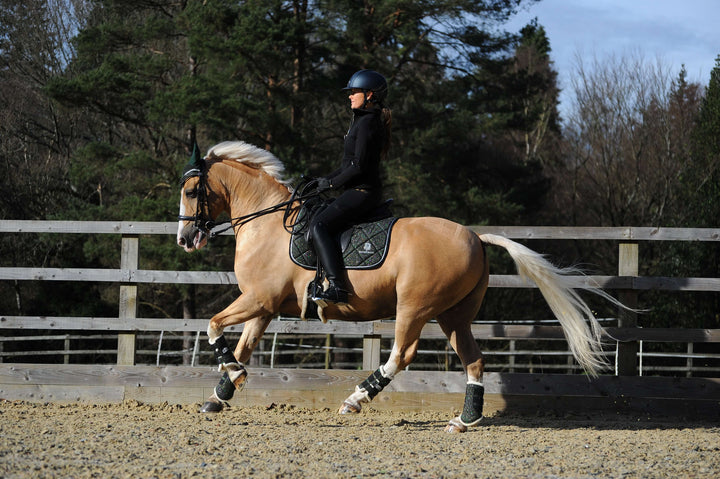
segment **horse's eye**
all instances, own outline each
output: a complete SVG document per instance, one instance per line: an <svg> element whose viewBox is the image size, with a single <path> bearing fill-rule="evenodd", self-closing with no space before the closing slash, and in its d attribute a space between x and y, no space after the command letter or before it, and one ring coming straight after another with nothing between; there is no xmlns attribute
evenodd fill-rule
<svg viewBox="0 0 720 479"><path fill-rule="evenodd" d="M195 188L191 189L189 189L185 191L185 193L186 197L191 198L193 199L197 197L197 189Z"/></svg>

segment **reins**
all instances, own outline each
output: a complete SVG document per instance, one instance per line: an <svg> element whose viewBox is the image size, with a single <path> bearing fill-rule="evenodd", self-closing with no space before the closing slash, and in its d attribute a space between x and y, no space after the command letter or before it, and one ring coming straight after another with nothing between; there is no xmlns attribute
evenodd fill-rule
<svg viewBox="0 0 720 479"><path fill-rule="evenodd" d="M290 233L297 231L296 224L289 224L288 220L299 207L292 208L293 204L299 201L300 204L309 199L319 196L321 193L314 189L317 183L316 179L304 180L292 193L290 199L255 212L245 215L228 219L218 223L212 220L204 220L203 206L207 207L207 190L206 168L203 161L202 166L188 171L181 180L181 186L191 177L198 177L199 181L196 212L194 216L178 216L179 221L194 221L196 226L206 231L211 239L232 228L240 227L257 218L285 209L283 220L284 228ZM224 227L216 229L219 225ZM304 192L311 189L309 193Z"/></svg>
<svg viewBox="0 0 720 479"><path fill-rule="evenodd" d="M241 227L247 223L259 217L285 209L283 221L286 231L292 232L294 225L288 226L287 221L296 209L291 207L294 203L298 201L302 202L308 199L318 196L319 192L313 192L306 195L296 195L294 190L291 199L252 213L238 217L233 218L217 223L210 221L206 222L209 225L208 230L215 228L222 225L227 225L222 228L209 231L210 239L234 227Z"/></svg>

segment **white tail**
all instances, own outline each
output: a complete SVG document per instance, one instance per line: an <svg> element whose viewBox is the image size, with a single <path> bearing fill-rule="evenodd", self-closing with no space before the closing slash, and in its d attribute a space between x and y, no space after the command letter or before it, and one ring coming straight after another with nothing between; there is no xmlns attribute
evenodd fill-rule
<svg viewBox="0 0 720 479"><path fill-rule="evenodd" d="M514 260L520 276L530 280L536 284L561 325L573 355L586 372L592 376L597 376L599 370L609 366L602 349L602 337L604 330L595 317L589 307L572 287L569 275L581 273L575 268L560 268L553 265L541 255L520 244L501 236L490 234L478 235L482 242L504 247ZM591 286L582 286L581 288L596 294L621 307L625 306L600 288Z"/></svg>

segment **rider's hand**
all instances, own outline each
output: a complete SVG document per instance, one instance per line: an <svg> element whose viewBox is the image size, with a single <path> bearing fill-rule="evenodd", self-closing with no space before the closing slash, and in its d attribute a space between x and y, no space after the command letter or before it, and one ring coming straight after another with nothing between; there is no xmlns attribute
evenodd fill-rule
<svg viewBox="0 0 720 479"><path fill-rule="evenodd" d="M330 180L324 177L320 177L317 181L317 191L319 192L323 192L332 189L331 185Z"/></svg>

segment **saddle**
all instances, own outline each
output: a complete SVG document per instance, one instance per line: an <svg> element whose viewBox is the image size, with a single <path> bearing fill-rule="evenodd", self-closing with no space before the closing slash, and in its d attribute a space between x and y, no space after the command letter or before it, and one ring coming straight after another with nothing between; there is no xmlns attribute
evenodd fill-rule
<svg viewBox="0 0 720 479"><path fill-rule="evenodd" d="M387 255L392 227L398 218L392 216L389 207L393 200L388 200L358 222L340 233L337 238L341 248L346 269L372 269L381 266ZM294 263L307 269L316 269L318 265L317 257L313 248L308 227L313 215L327 205L328 201L321 203L305 202L298 214L297 220L291 231L290 256Z"/></svg>

